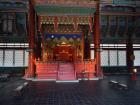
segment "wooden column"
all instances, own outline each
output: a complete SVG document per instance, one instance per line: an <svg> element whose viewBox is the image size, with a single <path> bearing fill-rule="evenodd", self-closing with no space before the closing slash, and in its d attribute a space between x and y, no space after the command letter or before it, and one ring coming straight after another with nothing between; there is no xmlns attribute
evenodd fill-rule
<svg viewBox="0 0 140 105"><path fill-rule="evenodd" d="M128 37L128 41L126 42L128 42L126 46L126 51L127 49L126 53L127 51L127 68L129 73L132 73L131 78L132 80L136 80L136 76L134 70L133 72L134 66L134 60L135 58L133 48L133 44L131 35L129 36Z"/></svg>
<svg viewBox="0 0 140 105"><path fill-rule="evenodd" d="M99 8L99 2L97 5L96 11L94 15L94 22L95 20L94 25L94 45L95 51L94 49L95 59L95 64L96 62L95 68L97 77L101 77L102 78L101 64L100 49L100 23Z"/></svg>
<svg viewBox="0 0 140 105"><path fill-rule="evenodd" d="M34 50L35 40L34 36L35 38L35 14L32 0L29 0L29 32L28 30L29 34L29 57L28 70L26 72L25 77L30 78L35 76L35 62L34 64L35 60L35 51Z"/></svg>

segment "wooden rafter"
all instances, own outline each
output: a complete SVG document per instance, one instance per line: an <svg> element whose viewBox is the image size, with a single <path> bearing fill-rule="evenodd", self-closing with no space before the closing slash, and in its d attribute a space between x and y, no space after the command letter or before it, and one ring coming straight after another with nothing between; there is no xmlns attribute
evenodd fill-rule
<svg viewBox="0 0 140 105"><path fill-rule="evenodd" d="M128 30L128 16L126 16L125 23L125 27L124 34L126 37Z"/></svg>
<svg viewBox="0 0 140 105"><path fill-rule="evenodd" d="M110 11L106 12L104 11L102 12L101 10L100 15L110 15L108 16L112 15L113 17L113 15L118 16L140 16L140 11L139 13L135 12L114 12Z"/></svg>
<svg viewBox="0 0 140 105"><path fill-rule="evenodd" d="M27 12L28 10L28 0L0 0L0 12Z"/></svg>
<svg viewBox="0 0 140 105"><path fill-rule="evenodd" d="M117 38L119 27L119 16L116 16L116 26L115 35Z"/></svg>
<svg viewBox="0 0 140 105"><path fill-rule="evenodd" d="M111 17L107 16L107 27L106 36L109 37L110 24L110 18Z"/></svg>
<svg viewBox="0 0 140 105"><path fill-rule="evenodd" d="M134 22L134 27L133 36L135 37L136 37L135 33L136 33L136 25L137 21ZM136 20L136 17L135 18ZM135 35L135 36L134 36L134 35Z"/></svg>

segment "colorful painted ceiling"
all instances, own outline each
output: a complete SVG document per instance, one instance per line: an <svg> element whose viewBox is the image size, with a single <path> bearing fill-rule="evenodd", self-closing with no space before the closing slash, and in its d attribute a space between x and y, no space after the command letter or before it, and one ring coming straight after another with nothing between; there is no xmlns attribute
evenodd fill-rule
<svg viewBox="0 0 140 105"><path fill-rule="evenodd" d="M126 43L128 38L128 37L132 37L130 38L133 39L134 43L139 43L140 35L140 1L138 0L101 0L101 5L100 3L101 13L100 11L101 17L101 39L102 43Z"/></svg>
<svg viewBox="0 0 140 105"><path fill-rule="evenodd" d="M95 10L96 3L95 1L87 0L88 1L82 0L34 0L35 2L35 9L38 15L42 15L55 16L64 15L62 16L67 15L65 16L73 15L71 16L76 15L76 16L78 15L82 16L80 15L92 16L94 14Z"/></svg>
<svg viewBox="0 0 140 105"><path fill-rule="evenodd" d="M101 0L101 12L105 11L116 12L130 12L128 13L132 12L136 12L140 13L140 1L138 0Z"/></svg>
<svg viewBox="0 0 140 105"><path fill-rule="evenodd" d="M110 16L104 15L103 17L102 15L101 21L102 25L101 23L101 38L102 42L109 43L113 43L110 41L113 41L115 43L116 40L118 44L119 42L119 40L121 44L122 40L124 42L126 42L129 36L132 37L130 38L134 40L132 41L139 43L140 35L140 17L138 16L133 17L131 16Z"/></svg>
<svg viewBox="0 0 140 105"><path fill-rule="evenodd" d="M28 0L0 0L0 11L5 11L3 12L8 11L10 10L11 11L15 11L19 12L17 11L27 12L28 10Z"/></svg>
<svg viewBox="0 0 140 105"><path fill-rule="evenodd" d="M101 3L105 5L108 4L114 5L127 6L140 6L140 1L138 0L101 0Z"/></svg>

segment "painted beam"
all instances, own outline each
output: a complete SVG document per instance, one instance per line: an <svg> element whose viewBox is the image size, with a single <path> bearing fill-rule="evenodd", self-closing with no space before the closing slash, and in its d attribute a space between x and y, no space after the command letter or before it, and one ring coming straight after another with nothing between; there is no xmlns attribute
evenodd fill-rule
<svg viewBox="0 0 140 105"><path fill-rule="evenodd" d="M134 12L118 12L106 11L102 11L101 10L100 15L108 15L115 16L113 15L118 16L140 16L140 13Z"/></svg>
<svg viewBox="0 0 140 105"><path fill-rule="evenodd" d="M61 6L76 7L85 7L96 8L96 1L86 0L34 0L36 6L37 5L41 5L52 6L53 5L57 6Z"/></svg>
<svg viewBox="0 0 140 105"><path fill-rule="evenodd" d="M91 20L89 19L92 17L84 16L57 16L58 20L58 24L74 24L72 25L77 24L89 24ZM55 18L55 16L40 16L40 20L41 24L54 24Z"/></svg>
<svg viewBox="0 0 140 105"><path fill-rule="evenodd" d="M15 10L19 11L21 8L22 12L23 10L27 12L28 10L28 0L1 0L0 3L0 9L1 7L0 11L17 11Z"/></svg>
<svg viewBox="0 0 140 105"><path fill-rule="evenodd" d="M95 11L95 8L91 8L81 7L65 7L51 6L35 6L35 9L38 15L47 15L47 16L51 15L55 16L64 15L62 16L67 15L65 16L69 15L67 16L72 15L93 15Z"/></svg>
<svg viewBox="0 0 140 105"><path fill-rule="evenodd" d="M139 6L140 5L140 1L138 0L101 0L100 3L104 5L108 5L109 4L114 5L127 6Z"/></svg>

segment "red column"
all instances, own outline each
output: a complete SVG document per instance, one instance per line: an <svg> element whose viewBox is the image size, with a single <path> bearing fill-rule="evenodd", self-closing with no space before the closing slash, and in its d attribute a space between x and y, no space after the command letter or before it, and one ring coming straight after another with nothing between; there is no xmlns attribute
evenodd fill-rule
<svg viewBox="0 0 140 105"><path fill-rule="evenodd" d="M35 14L33 5L32 0L29 0L29 32L28 30L29 34L29 57L28 70L26 72L25 77L30 78L35 76L35 62L34 64L35 59L35 55L34 48L35 42L34 38L35 32Z"/></svg>
<svg viewBox="0 0 140 105"><path fill-rule="evenodd" d="M94 49L95 57L95 64L96 62L95 66L96 64L95 68L97 77L101 77L102 78L101 64L100 49L100 23L99 8L99 2L97 5L96 11L94 15L94 45L95 51Z"/></svg>

